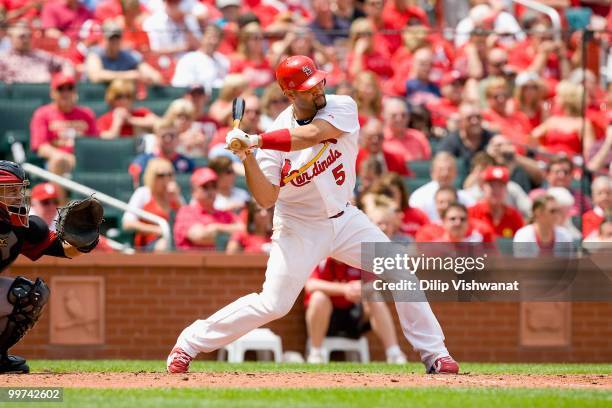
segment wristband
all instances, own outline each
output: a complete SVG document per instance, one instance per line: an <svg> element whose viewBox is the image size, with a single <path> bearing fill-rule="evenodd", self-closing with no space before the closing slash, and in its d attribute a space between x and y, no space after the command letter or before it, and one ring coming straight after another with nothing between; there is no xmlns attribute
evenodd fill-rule
<svg viewBox="0 0 612 408"><path fill-rule="evenodd" d="M289 130L286 128L260 134L259 137L261 141L261 148L264 149L275 150L287 152L291 151L291 136Z"/></svg>

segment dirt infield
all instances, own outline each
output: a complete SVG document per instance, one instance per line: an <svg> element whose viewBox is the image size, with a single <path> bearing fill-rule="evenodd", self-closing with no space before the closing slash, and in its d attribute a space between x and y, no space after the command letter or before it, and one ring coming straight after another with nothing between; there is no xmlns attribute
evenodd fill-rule
<svg viewBox="0 0 612 408"><path fill-rule="evenodd" d="M349 373L311 373L287 372L279 373L211 372L201 372L182 375L173 375L162 373L145 372L129 373L35 373L27 375L0 375L0 386L46 387L125 388L176 387L245 388L311 388L344 387L504 387L594 389L608 390L612 389L612 375L596 374L563 374L553 375L505 374L475 374L445 375Z"/></svg>

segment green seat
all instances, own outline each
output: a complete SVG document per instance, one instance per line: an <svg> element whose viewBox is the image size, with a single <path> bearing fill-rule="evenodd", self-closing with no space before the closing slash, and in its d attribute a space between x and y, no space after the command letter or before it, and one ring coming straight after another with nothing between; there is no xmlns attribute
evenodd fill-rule
<svg viewBox="0 0 612 408"><path fill-rule="evenodd" d="M513 239L511 238L502 238L498 237L496 240L496 245L500 253L506 255L513 255Z"/></svg>
<svg viewBox="0 0 612 408"><path fill-rule="evenodd" d="M9 87L6 83L2 82L0 82L0 99L9 99L10 97L10 91Z"/></svg>
<svg viewBox="0 0 612 408"><path fill-rule="evenodd" d="M410 194L420 187L428 183L431 180L428 178L412 178L404 177L403 180L404 180L404 184L408 193L409 194Z"/></svg>
<svg viewBox="0 0 612 408"><path fill-rule="evenodd" d="M429 178L430 176L431 160L415 160L407 162L407 166L411 169L414 174L414 178Z"/></svg>
<svg viewBox="0 0 612 408"><path fill-rule="evenodd" d="M1 114L0 127L0 135L4 135L7 130L21 130L28 131L34 111L44 103L39 99L29 99L27 100L0 100L0 110Z"/></svg>
<svg viewBox="0 0 612 408"><path fill-rule="evenodd" d="M75 148L76 164L75 173L88 172L103 172L126 173L129 166L132 161L136 156L136 146L137 140L133 138L103 139L91 137L81 137L75 139Z"/></svg>
<svg viewBox="0 0 612 408"><path fill-rule="evenodd" d="M215 237L215 247L216 251L223 252L226 250L228 243L230 239L230 234L226 233L217 233Z"/></svg>
<svg viewBox="0 0 612 408"><path fill-rule="evenodd" d="M191 197L191 181L190 183L191 174L183 173L179 173L175 175L178 184L181 190L181 194L187 203L190 201Z"/></svg>
<svg viewBox="0 0 612 408"><path fill-rule="evenodd" d="M173 99L153 99L151 100L147 99L147 100L135 102L135 107L144 107L150 110L159 116L163 116L168 108Z"/></svg>
<svg viewBox="0 0 612 408"><path fill-rule="evenodd" d="M106 92L107 84L93 83L83 82L77 84L77 92L79 97L80 103L87 104L88 101L104 101Z"/></svg>
<svg viewBox="0 0 612 408"><path fill-rule="evenodd" d="M75 172L72 179L76 182L125 202L128 202L133 192L133 183L131 175L126 172L122 173L86 172ZM104 206L105 228L116 227L120 227L120 220L124 212L111 206ZM82 198L82 195L72 195L76 198Z"/></svg>
<svg viewBox="0 0 612 408"><path fill-rule="evenodd" d="M172 100L182 98L187 92L189 88L182 87L160 86L152 86L147 89L147 100L153 100L157 99Z"/></svg>
<svg viewBox="0 0 612 408"><path fill-rule="evenodd" d="M2 156L14 161L15 158L12 153L11 149L11 145L16 142L21 143L25 153L26 161L39 167L44 167L46 160L39 156L30 149L30 140L29 131L23 130L10 130L6 132L1 140L0 145L0 152L4 155Z"/></svg>
<svg viewBox="0 0 612 408"><path fill-rule="evenodd" d="M196 158L192 158L196 168L206 167L208 164L208 158L204 157L194 157Z"/></svg>
<svg viewBox="0 0 612 408"><path fill-rule="evenodd" d="M96 117L99 117L110 110L110 108L108 104L102 99L103 100L94 100L84 101L79 105L84 106L90 108L94 113Z"/></svg>
<svg viewBox="0 0 612 408"><path fill-rule="evenodd" d="M50 83L15 83L7 87L8 91L12 100L29 100L36 99L40 100L44 103L50 102Z"/></svg>
<svg viewBox="0 0 612 408"><path fill-rule="evenodd" d="M237 175L235 181L235 186L243 189L249 191L246 179L246 177Z"/></svg>

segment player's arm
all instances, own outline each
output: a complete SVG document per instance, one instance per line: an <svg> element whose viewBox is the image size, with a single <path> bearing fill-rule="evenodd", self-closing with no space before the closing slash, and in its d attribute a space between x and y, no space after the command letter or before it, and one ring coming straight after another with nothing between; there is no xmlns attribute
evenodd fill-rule
<svg viewBox="0 0 612 408"><path fill-rule="evenodd" d="M280 187L272 183L266 178L253 154L247 154L243 161L248 188L257 203L263 208L268 209L274 206L279 194Z"/></svg>
<svg viewBox="0 0 612 408"><path fill-rule="evenodd" d="M244 148L257 148L274 150L286 152L300 150L311 147L327 139L339 139L345 132L337 128L325 120L319 119L315 119L312 123L291 129L284 128L256 135L249 135L238 129L234 129L228 133L227 138L228 144L235 139L241 142Z"/></svg>

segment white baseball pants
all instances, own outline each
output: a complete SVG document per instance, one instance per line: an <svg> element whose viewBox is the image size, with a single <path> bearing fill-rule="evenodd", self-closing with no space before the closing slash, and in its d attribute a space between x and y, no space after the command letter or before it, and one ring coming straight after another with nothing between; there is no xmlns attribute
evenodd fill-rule
<svg viewBox="0 0 612 408"><path fill-rule="evenodd" d="M175 345L194 357L201 352L211 352L239 338L250 331L287 314L299 295L315 266L328 256L357 268L361 268L361 242L389 242L388 238L356 207L348 206L342 216L332 219L302 221L294 219L289 220L283 219L275 230L262 291L244 296L224 307L206 319L196 321L182 331ZM427 302L395 303L401 325L405 336L420 356L427 368L439 357L448 355L441 327Z"/></svg>

